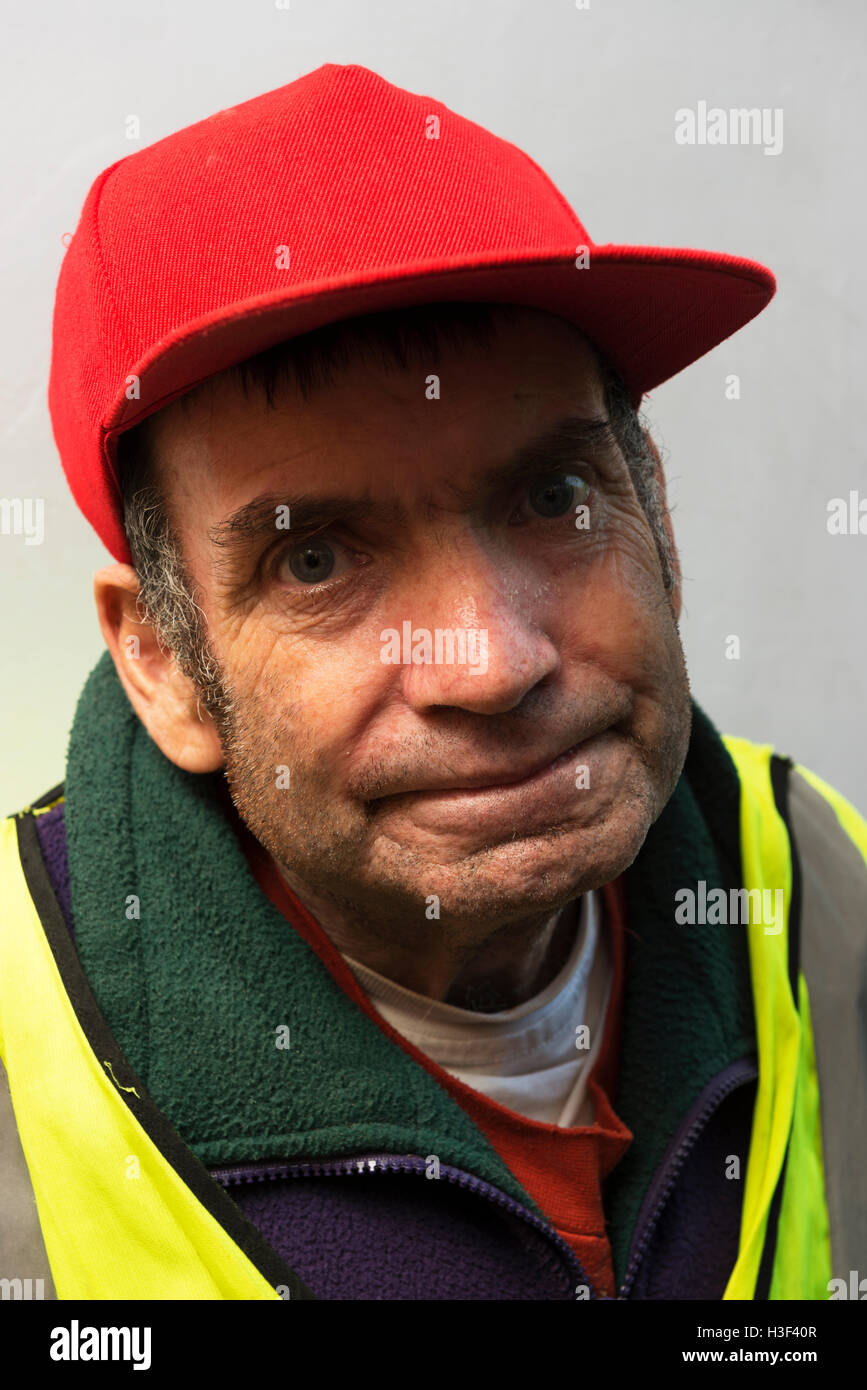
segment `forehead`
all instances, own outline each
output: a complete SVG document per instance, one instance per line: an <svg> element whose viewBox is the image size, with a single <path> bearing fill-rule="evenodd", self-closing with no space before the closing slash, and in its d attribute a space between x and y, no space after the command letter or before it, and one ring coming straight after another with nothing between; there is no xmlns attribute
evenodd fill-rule
<svg viewBox="0 0 867 1390"><path fill-rule="evenodd" d="M218 516L269 488L295 493L315 485L316 490L389 497L411 507L413 494L423 495L486 470L566 413L590 418L605 416L604 399L597 358L590 344L571 323L538 310L519 309L513 321L498 322L492 344L483 347L472 341L455 344L443 335L436 355L414 347L405 365L359 355L334 371L334 380L303 395L291 377L278 391L273 410L257 387L245 392L234 378L222 374L150 418L149 436L157 477L176 525L185 532L205 530Z"/></svg>

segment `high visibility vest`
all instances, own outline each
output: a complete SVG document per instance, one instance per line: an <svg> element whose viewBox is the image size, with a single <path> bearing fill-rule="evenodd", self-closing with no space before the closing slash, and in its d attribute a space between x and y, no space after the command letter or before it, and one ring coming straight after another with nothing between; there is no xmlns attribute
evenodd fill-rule
<svg viewBox="0 0 867 1390"><path fill-rule="evenodd" d="M59 1299L272 1299L311 1296L300 1282L249 1244L236 1208L187 1149L180 1165L169 1141L155 1142L147 1108L154 1103L120 1081L110 1060L120 1052L85 988L78 999L64 981L82 977L75 950L53 895L31 889L28 861L38 853L34 811L0 822L0 1047L55 1287ZM769 748L729 737L725 740L741 781L740 839L745 890L783 890L784 922L780 932L768 932L761 919L746 925L758 1049L759 1076L745 1175L739 1250L723 1298L827 1298L832 1272L818 1079L808 986L800 962L800 867L786 812L786 763ZM867 862L867 825L847 803L818 778L798 768L833 810L841 827Z"/></svg>

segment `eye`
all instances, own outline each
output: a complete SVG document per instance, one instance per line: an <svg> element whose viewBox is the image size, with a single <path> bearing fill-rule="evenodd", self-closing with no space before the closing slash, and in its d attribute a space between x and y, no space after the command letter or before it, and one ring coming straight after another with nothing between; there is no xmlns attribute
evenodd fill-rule
<svg viewBox="0 0 867 1390"><path fill-rule="evenodd" d="M579 474L565 473L557 473L538 478L529 486L528 497L530 505L537 515L550 518L562 516L572 511L576 506L586 502L591 490L589 482Z"/></svg>
<svg viewBox="0 0 867 1390"><path fill-rule="evenodd" d="M318 538L312 538L285 548L280 555L276 567L276 578L290 583L290 576L304 585L310 586L322 583L335 577L351 566L343 554L343 547Z"/></svg>

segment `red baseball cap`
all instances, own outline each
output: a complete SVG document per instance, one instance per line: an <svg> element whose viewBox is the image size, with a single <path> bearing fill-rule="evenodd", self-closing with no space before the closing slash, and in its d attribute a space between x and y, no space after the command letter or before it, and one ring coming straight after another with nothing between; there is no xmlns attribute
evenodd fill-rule
<svg viewBox="0 0 867 1390"><path fill-rule="evenodd" d="M375 311L437 301L505 301L543 309L575 323L623 376L634 401L713 348L760 312L776 291L772 272L754 261L699 250L596 244L546 174L524 152L430 97L407 92L359 65L326 64L283 87L214 114L114 163L93 182L62 265L56 293L48 400L55 439L74 499L115 559L129 563L115 464L116 436L208 377L283 340L332 322Z"/></svg>

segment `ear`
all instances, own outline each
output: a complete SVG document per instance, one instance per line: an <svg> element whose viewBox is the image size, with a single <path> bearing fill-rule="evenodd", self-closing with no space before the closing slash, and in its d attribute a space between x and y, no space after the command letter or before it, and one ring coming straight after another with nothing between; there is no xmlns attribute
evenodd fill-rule
<svg viewBox="0 0 867 1390"><path fill-rule="evenodd" d="M645 440L656 465L655 476L659 487L663 510L663 522L670 546L674 576L674 583L671 593L671 602L676 622L680 622L682 603L682 572L667 501L666 482L660 452L648 430L642 430Z"/></svg>
<svg viewBox="0 0 867 1390"><path fill-rule="evenodd" d="M159 748L169 760L188 772L205 773L221 769L224 761L218 732L210 715L201 708L196 686L179 668L173 656L160 647L153 625L141 621L137 608L139 585L136 571L128 565L116 564L101 569L94 577L94 593L100 627L121 681L137 715Z"/></svg>

